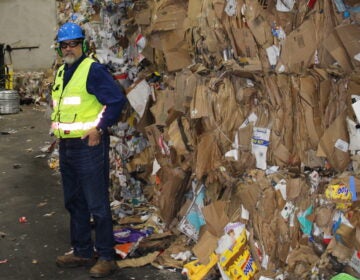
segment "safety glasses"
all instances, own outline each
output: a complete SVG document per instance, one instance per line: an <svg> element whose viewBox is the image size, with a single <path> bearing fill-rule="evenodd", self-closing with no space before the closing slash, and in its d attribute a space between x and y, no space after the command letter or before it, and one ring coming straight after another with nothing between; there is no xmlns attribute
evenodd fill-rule
<svg viewBox="0 0 360 280"><path fill-rule="evenodd" d="M60 48L62 49L66 49L67 47L74 48L83 42L81 41L71 41L69 42L61 42L60 44Z"/></svg>

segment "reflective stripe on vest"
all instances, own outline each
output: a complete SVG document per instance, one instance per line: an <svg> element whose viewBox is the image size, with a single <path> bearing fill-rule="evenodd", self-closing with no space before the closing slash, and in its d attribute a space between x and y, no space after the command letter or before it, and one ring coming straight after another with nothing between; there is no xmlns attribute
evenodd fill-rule
<svg viewBox="0 0 360 280"><path fill-rule="evenodd" d="M80 122L68 123L52 122L51 128L53 129L67 131L82 130L84 131L89 129L93 127L96 127L99 123L102 115L103 109L102 111L99 115L99 116L95 121L91 122Z"/></svg>

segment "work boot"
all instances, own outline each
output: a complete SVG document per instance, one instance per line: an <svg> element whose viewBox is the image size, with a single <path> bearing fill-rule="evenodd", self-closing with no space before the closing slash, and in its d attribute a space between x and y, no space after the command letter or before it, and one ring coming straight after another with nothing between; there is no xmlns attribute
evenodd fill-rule
<svg viewBox="0 0 360 280"><path fill-rule="evenodd" d="M95 259L93 258L85 258L77 256L72 253L67 255L59 256L57 257L56 262L57 266L61 268L73 268L83 266L91 266L95 263Z"/></svg>
<svg viewBox="0 0 360 280"><path fill-rule="evenodd" d="M116 262L113 260L105 260L99 259L96 263L90 270L90 276L94 278L100 278L108 276L115 272L117 269L118 268Z"/></svg>

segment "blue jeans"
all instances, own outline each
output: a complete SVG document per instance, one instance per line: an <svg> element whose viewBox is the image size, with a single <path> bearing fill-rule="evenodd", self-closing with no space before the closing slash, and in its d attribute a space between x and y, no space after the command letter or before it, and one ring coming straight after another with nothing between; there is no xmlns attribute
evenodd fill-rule
<svg viewBox="0 0 360 280"><path fill-rule="evenodd" d="M83 140L79 138L69 139L61 139L59 144L60 164L60 168L64 192L64 196L65 208L70 212L70 226L71 244L74 249L74 254L81 257L89 258L93 256L94 252L94 244L92 240L90 219L92 214L95 225L95 247L99 255L100 259L110 260L114 259L115 255L114 247L115 243L113 234L112 219L109 198L109 135L102 135L102 140L99 145L91 147L87 145L87 139Z"/></svg>

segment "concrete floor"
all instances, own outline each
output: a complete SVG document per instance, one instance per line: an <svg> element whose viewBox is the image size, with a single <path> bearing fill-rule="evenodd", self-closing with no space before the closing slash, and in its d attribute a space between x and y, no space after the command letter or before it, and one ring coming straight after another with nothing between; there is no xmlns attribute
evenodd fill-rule
<svg viewBox="0 0 360 280"><path fill-rule="evenodd" d="M45 112L45 106L22 105L20 114L0 115L0 279L9 280L66 279L73 280L90 279L86 268L60 269L55 264L56 257L70 250L69 239L68 214L64 208L61 183L59 174L50 169L47 163L47 157L35 157L44 154L40 149L54 141L48 134L49 124ZM166 270L159 270L149 266L139 268L122 269L108 279L136 280L151 279L161 280L166 279L176 280L182 278L180 274ZM19 217L26 217L27 223L19 223Z"/></svg>

